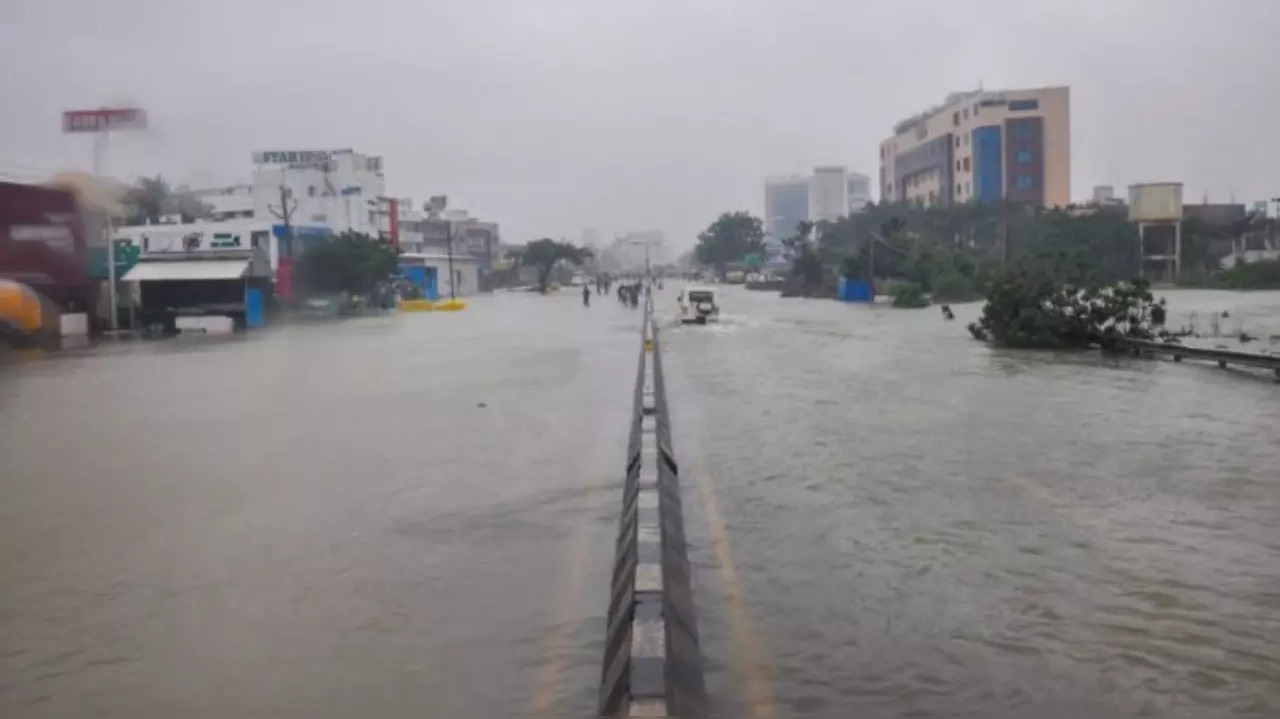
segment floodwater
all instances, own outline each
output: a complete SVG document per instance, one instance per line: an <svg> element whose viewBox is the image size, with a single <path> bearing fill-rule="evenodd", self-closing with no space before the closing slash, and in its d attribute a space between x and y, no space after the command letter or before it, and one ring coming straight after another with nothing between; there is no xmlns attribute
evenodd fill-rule
<svg viewBox="0 0 1280 719"><path fill-rule="evenodd" d="M945 323L937 310L899 310L775 298L731 289L722 301L729 316L720 328L672 328L666 341L676 455L680 458L709 689L725 715L976 716L986 717L1280 715L1280 450L1280 389L1268 374L1223 371L1212 365L993 350L970 339L963 325L979 314L979 305L957 306L957 321ZM1173 319L1225 310L1254 334L1280 331L1280 293L1247 294L1168 292Z"/></svg>
<svg viewBox="0 0 1280 719"><path fill-rule="evenodd" d="M574 292L545 297L511 293L473 299L469 310L276 328L242 338L130 343L40 358L8 357L0 367L0 717L589 715L594 708L638 339L638 313L604 297L585 310ZM1224 715L1280 713L1280 465L1280 389L1266 375L1169 362L994 351L969 339L963 325L979 308L963 305L949 324L934 310L896 311L725 289L721 326L666 328L663 342L709 691L721 714L912 716ZM1174 312L1228 310L1256 335L1280 315L1280 294L1168 293ZM658 303L670 315L674 287Z"/></svg>
<svg viewBox="0 0 1280 719"><path fill-rule="evenodd" d="M0 717L405 717L588 713L594 708L623 466L639 345L639 313L602 298L589 310L567 292L547 298L511 294L473 299L464 312L391 316L273 329L245 338L138 342L41 361L11 361L0 374Z"/></svg>

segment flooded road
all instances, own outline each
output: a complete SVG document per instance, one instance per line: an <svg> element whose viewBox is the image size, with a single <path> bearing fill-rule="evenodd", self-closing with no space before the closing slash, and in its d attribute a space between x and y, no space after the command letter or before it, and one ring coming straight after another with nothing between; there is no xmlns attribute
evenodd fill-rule
<svg viewBox="0 0 1280 719"><path fill-rule="evenodd" d="M546 712L586 714L594 709L610 568L638 347L639 312L605 300L588 311L568 292L553 298L504 295L474 299L466 312L384 317L270 330L244 339L147 342L0 368L0 717L115 716L494 716Z"/></svg>
<svg viewBox="0 0 1280 719"><path fill-rule="evenodd" d="M138 343L0 366L0 717L590 715L594 710L638 338L639 313L600 297L589 311L569 292L545 298L514 294L474 299L466 312L376 318L274 329L242 339ZM1019 716L1280 714L1280 441L1280 390L1267 377L1196 365L987 350L963 331L977 306L957 307L958 321L945 324L935 311L877 310L726 289L724 325L665 331L666 369L709 690L720 713ZM1278 295L1172 294L1171 304L1228 305L1251 322L1280 316Z"/></svg>
<svg viewBox="0 0 1280 719"><path fill-rule="evenodd" d="M978 305L957 307L957 322L944 323L936 310L907 311L792 300L730 290L723 301L729 314L722 327L671 329L666 341L673 421L687 495L686 514L710 689L722 714L905 716L1211 716L1280 714L1280 490L1280 389L1265 375L1226 372L1204 365L990 350L968 338L962 325L978 315ZM1280 319L1280 293L1245 295L1169 292L1175 320L1188 305L1219 312L1228 307L1256 333Z"/></svg>

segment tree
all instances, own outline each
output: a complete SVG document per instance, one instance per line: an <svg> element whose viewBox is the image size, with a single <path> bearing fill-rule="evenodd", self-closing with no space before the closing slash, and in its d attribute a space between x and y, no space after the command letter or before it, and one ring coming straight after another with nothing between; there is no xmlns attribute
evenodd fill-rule
<svg viewBox="0 0 1280 719"><path fill-rule="evenodd" d="M1044 268L1019 264L994 276L981 319L968 327L974 337L1002 346L1025 348L1061 348L1114 347L1121 337L1150 339L1164 314L1163 302L1156 304L1147 284L1143 279L1106 285L1091 284L1083 288L1059 282Z"/></svg>
<svg viewBox="0 0 1280 719"><path fill-rule="evenodd" d="M897 283L892 290L892 306L896 308L920 308L930 306L930 301L919 284L910 281Z"/></svg>
<svg viewBox="0 0 1280 719"><path fill-rule="evenodd" d="M741 261L747 254L763 252L764 246L764 233L762 220L744 211L724 213L704 231L698 237L698 243L695 249L695 256L700 263L714 267L717 273L723 276L729 263Z"/></svg>
<svg viewBox="0 0 1280 719"><path fill-rule="evenodd" d="M791 276L805 288L812 290L822 283L825 268L814 242L810 238L816 228L820 232L826 228L827 223L816 223L808 221L802 221L797 225L796 234L782 241L788 249L792 258Z"/></svg>
<svg viewBox="0 0 1280 719"><path fill-rule="evenodd" d="M593 256L591 251L566 242L558 242L549 238L543 238L528 243L519 257L521 265L537 267L539 291L545 294L548 288L550 274L557 263L564 261L580 266L587 259Z"/></svg>
<svg viewBox="0 0 1280 719"><path fill-rule="evenodd" d="M171 193L168 182L158 175L154 178L140 177L132 188L126 191L125 200L126 206L126 223L131 224L158 224L165 209L165 204Z"/></svg>
<svg viewBox="0 0 1280 719"><path fill-rule="evenodd" d="M192 193L188 187L184 185L173 191L163 203L163 214L179 215L181 223L190 223L200 219L207 219L213 212L213 206L206 203Z"/></svg>
<svg viewBox="0 0 1280 719"><path fill-rule="evenodd" d="M365 234L347 231L322 243L309 247L298 261L296 270L300 285L314 293L330 294L337 293L366 294L397 272L398 253L387 240L375 239Z"/></svg>

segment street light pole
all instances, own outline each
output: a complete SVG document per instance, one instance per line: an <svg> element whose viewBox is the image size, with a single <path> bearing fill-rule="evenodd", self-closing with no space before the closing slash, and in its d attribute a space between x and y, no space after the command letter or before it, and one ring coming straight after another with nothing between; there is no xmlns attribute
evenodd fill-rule
<svg viewBox="0 0 1280 719"><path fill-rule="evenodd" d="M453 239L452 222L446 218L446 233L450 295L451 301L456 300L455 285L455 277L453 263Z"/></svg>
<svg viewBox="0 0 1280 719"><path fill-rule="evenodd" d="M106 266L108 286L109 310L109 328L114 331L119 329L118 322L118 300L113 231L110 210L105 215L103 222L103 231L106 243ZM105 129L101 129L94 137L93 172L98 181L105 182L105 157L109 132Z"/></svg>

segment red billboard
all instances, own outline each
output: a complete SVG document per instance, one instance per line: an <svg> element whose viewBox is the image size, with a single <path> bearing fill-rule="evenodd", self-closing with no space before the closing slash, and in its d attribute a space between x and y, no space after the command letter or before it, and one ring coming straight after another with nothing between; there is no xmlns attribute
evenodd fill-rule
<svg viewBox="0 0 1280 719"><path fill-rule="evenodd" d="M63 132L67 133L96 132L125 129L144 129L147 124L146 112L138 108L99 108L101 109L64 111L62 115Z"/></svg>
<svg viewBox="0 0 1280 719"><path fill-rule="evenodd" d="M88 262L82 221L75 196L69 191L38 186L0 182L0 276L20 281L46 291L88 286Z"/></svg>

